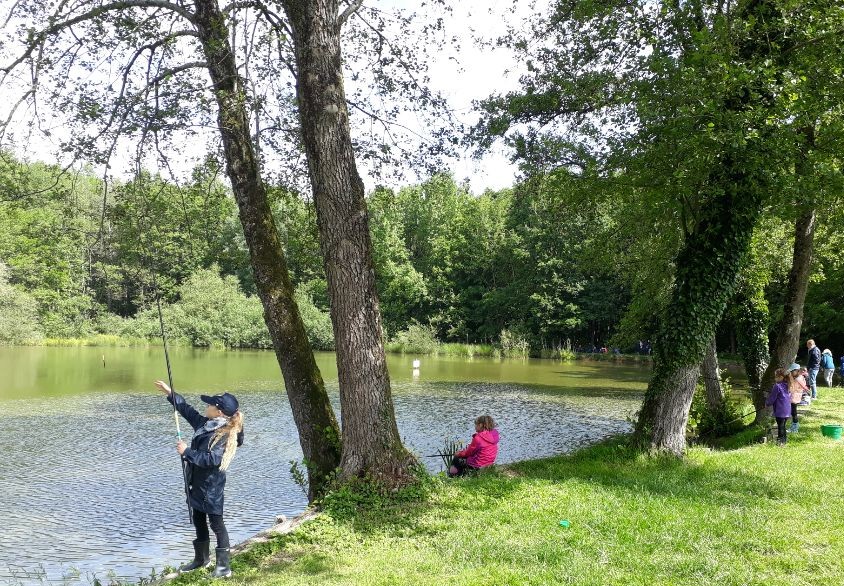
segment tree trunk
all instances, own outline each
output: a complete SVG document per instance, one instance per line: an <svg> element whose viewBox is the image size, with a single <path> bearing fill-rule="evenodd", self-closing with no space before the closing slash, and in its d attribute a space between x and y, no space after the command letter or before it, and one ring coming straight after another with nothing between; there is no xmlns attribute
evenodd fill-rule
<svg viewBox="0 0 844 586"><path fill-rule="evenodd" d="M364 186L356 168L343 81L340 31L339 4L337 0L300 1L286 0L282 2L291 25L296 59L298 108L321 240L336 345L341 404L343 449L341 461L341 479L368 476L389 486L406 482L414 460L402 445L395 418L385 354L382 341L382 323L376 289Z"/></svg>
<svg viewBox="0 0 844 586"><path fill-rule="evenodd" d="M748 248L753 229L761 210L762 192L758 185L759 178L747 173L751 162L726 156L713 170L710 177L712 184L722 186L724 191L707 205L692 234L688 236L676 260L675 283L655 349L655 367L636 426L636 440L652 449L682 455L685 450L688 413L699 376L699 367L734 289L739 268Z"/></svg>
<svg viewBox="0 0 844 586"><path fill-rule="evenodd" d="M717 348L714 334L706 349L701 366L701 375L704 381L704 385L707 407L711 413L715 413L721 410L724 405L725 398L721 382L717 354Z"/></svg>
<svg viewBox="0 0 844 586"><path fill-rule="evenodd" d="M236 62L229 43L226 22L215 0L196 0L195 25L206 56L218 106L218 126L222 136L228 174L239 209L239 214L248 246L258 294L263 304L264 314L282 373L309 475L309 498L313 499L324 491L326 479L339 466L340 456L339 429L296 304L284 254L268 201L251 138L243 81L237 72Z"/></svg>
<svg viewBox="0 0 844 586"><path fill-rule="evenodd" d="M815 209L806 209L798 218L795 227L795 240L792 265L790 269L783 316L776 328L777 335L770 362L762 378L762 389L769 389L773 384L775 370L794 361L799 348L805 299L808 287L816 220Z"/></svg>
<svg viewBox="0 0 844 586"><path fill-rule="evenodd" d="M811 203L804 207L796 222L792 265L790 269L783 315L776 328L777 335L770 362L762 379L762 389L769 389L774 382L776 368L785 367L794 360L799 348L804 306L810 277L816 221L816 210ZM798 178L811 176L812 169L806 158L807 151L814 146L814 129L810 127L803 130L804 141L801 145L801 156L797 163L796 170Z"/></svg>
<svg viewBox="0 0 844 586"><path fill-rule="evenodd" d="M755 411L755 423L761 422L765 416L766 389L762 385L762 379L769 360L769 344L768 335L769 311L765 294L765 282L752 272L757 259L751 257L746 264L747 269L744 273L735 300L735 319L738 341L738 348L743 360L745 370Z"/></svg>

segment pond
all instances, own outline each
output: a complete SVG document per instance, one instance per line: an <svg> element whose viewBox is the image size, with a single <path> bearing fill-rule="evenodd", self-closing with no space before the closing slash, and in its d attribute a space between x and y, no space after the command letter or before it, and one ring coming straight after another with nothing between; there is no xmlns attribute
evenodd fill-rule
<svg viewBox="0 0 844 586"><path fill-rule="evenodd" d="M190 559L192 533L184 501L172 410L151 382L167 376L161 348L0 348L0 491L3 496L3 521L0 526L0 583L27 584L43 582L91 583L96 578L136 579ZM421 457L435 452L447 438L470 439L473 417L487 412L497 420L501 436L499 463L563 453L631 428L629 419L639 407L650 369L644 366L624 366L600 362L569 362L421 357L419 376L412 374L413 356L389 355L398 425L406 446ZM175 348L171 353L176 388L196 405L200 393L235 392L245 415L246 442L230 468L226 494L226 521L234 543L270 526L277 514L294 515L304 508L307 499L290 474L290 462L302 456L274 353L265 351L210 351ZM316 355L335 407L339 411L334 354ZM439 459L422 458L432 472L440 470Z"/></svg>

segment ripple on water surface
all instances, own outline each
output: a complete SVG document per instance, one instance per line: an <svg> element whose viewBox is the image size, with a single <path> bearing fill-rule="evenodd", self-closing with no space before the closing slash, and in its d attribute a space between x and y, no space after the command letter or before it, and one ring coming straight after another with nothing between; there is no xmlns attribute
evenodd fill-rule
<svg viewBox="0 0 844 586"><path fill-rule="evenodd" d="M0 582L29 584L79 574L71 581L90 582L94 576L136 578L189 559L192 535L187 515L169 405L153 393L101 392L77 396L3 401L0 411L0 491L3 495L3 522L0 527ZM509 383L419 382L398 380L394 385L394 400L400 431L407 446L420 456L435 452L447 437L469 440L473 418L487 412L498 421L501 438L500 463L561 453L630 428L627 419L638 406L642 395L627 388L616 390L539 387ZM289 473L289 460L302 458L286 396L271 385L252 385L250 391L237 391L246 416L246 445L240 450L230 470L226 493L226 520L233 541L239 541L270 525L277 514L296 514L307 501ZM423 458L433 472L441 467L438 459ZM198 394L188 393L189 402L198 403ZM336 385L330 391L337 410Z"/></svg>

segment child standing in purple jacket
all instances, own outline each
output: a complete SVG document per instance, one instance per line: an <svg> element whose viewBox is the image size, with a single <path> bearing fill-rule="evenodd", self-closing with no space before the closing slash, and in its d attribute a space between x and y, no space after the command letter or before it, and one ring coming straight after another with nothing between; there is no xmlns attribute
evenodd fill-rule
<svg viewBox="0 0 844 586"><path fill-rule="evenodd" d="M775 375L777 380L771 389L765 405L773 406L773 414L777 423L778 430L777 445L785 445L787 441L786 428L786 424L788 420L792 415L792 405L790 387L792 382L796 383L792 374L795 370L799 372L799 365L793 364L787 369L777 369Z"/></svg>

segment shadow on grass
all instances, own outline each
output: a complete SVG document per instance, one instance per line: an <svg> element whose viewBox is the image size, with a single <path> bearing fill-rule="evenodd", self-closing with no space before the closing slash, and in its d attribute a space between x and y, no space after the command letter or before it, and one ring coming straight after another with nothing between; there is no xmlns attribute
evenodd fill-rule
<svg viewBox="0 0 844 586"><path fill-rule="evenodd" d="M466 390L476 390L480 393L488 394L493 392L502 394L523 391L528 391L540 395L559 397L579 397L636 400L643 400L645 391L644 387L640 389L614 386L595 386L571 387L532 383L511 383L507 382L481 383L467 383L463 381L438 381L428 383L431 388L442 387L450 391L456 387ZM636 383L641 381L630 381Z"/></svg>
<svg viewBox="0 0 844 586"><path fill-rule="evenodd" d="M726 505L746 501L748 495L772 499L786 497L784 487L742 470L732 470L724 467L714 468L688 460L683 460L668 456L652 456L642 454L628 446L624 438L616 438L580 451L572 456L519 463L510 468L523 479L559 482L575 479L607 489L682 500L697 504Z"/></svg>

